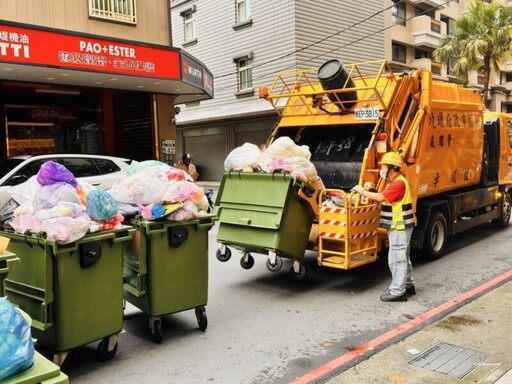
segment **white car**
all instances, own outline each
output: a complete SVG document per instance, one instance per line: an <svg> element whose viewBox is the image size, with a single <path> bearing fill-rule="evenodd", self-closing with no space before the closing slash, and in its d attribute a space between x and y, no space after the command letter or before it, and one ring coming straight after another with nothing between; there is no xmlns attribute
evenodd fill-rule
<svg viewBox="0 0 512 384"><path fill-rule="evenodd" d="M22 183L26 181L31 177L37 174L42 164L50 160L62 164L78 179L103 189L109 189L119 179L125 176L125 172L132 160L124 158L98 155L84 154L46 154L44 155L35 155L31 156L27 155L11 157L4 160L0 161L0 207L6 203L10 198L8 190L14 186Z"/></svg>

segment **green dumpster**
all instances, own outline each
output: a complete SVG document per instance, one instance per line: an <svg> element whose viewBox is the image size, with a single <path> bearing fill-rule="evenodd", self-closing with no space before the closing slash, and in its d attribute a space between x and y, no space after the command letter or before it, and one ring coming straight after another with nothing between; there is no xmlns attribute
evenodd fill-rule
<svg viewBox="0 0 512 384"><path fill-rule="evenodd" d="M196 318L200 329L205 330L207 326L206 307L208 295L208 232L214 224L215 215L207 215L186 222L152 221L137 219L132 220L131 224L137 229L132 241L125 244L124 261L124 272L125 276L124 293L124 299L150 316L149 323L153 339L160 344L162 340L162 329L161 316L191 309L195 309Z"/></svg>
<svg viewBox="0 0 512 384"><path fill-rule="evenodd" d="M245 269L249 269L255 264L250 252L268 254L267 268L275 273L282 268L282 257L291 259L295 262L290 271L295 277L300 278L304 276L305 270L300 262L304 257L313 220L314 214L310 204L300 196L300 191L305 195L313 194L313 189L306 184L299 182L288 174L249 173L237 172L226 172L223 176L216 200L216 213L219 218L219 228L217 240L220 244L216 257L221 261L227 261L232 256L227 244L242 251L241 266Z"/></svg>
<svg viewBox="0 0 512 384"><path fill-rule="evenodd" d="M34 354L34 363L31 368L26 371L6 379L1 382L3 384L65 384L69 383L68 376L61 372L59 367L47 359L36 351Z"/></svg>
<svg viewBox="0 0 512 384"><path fill-rule="evenodd" d="M0 254L0 297L5 296L4 281L8 274L10 269L12 271L13 266L21 260L13 253L6 250L3 254Z"/></svg>
<svg viewBox="0 0 512 384"><path fill-rule="evenodd" d="M117 337L122 329L123 317L123 244L133 238L134 229L125 225L120 229L89 234L72 243L63 245L45 238L44 233L22 235L5 232L1 234L11 239L9 247L20 259L20 264L10 272L5 281L5 289L7 297L12 303L17 305L32 318L32 334L39 344L50 348L56 351L54 362L61 366L69 350L96 341L101 340L97 348L97 356L100 361L108 360L114 356L117 350Z"/></svg>

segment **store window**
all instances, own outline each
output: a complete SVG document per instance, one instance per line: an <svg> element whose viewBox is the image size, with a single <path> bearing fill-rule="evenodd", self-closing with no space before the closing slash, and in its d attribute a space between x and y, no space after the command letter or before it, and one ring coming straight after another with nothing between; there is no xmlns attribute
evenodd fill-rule
<svg viewBox="0 0 512 384"><path fill-rule="evenodd" d="M7 133L7 156L48 154L53 153L80 153L97 154L99 150L99 130L96 111L88 109L43 106L5 105L5 110Z"/></svg>
<svg viewBox="0 0 512 384"><path fill-rule="evenodd" d="M95 18L130 24L137 24L136 13L136 0L89 0L89 16Z"/></svg>

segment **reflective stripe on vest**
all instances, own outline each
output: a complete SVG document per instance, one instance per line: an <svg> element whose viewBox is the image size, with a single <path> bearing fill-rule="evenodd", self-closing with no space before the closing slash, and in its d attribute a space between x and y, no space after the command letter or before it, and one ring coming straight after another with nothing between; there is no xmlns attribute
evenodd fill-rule
<svg viewBox="0 0 512 384"><path fill-rule="evenodd" d="M404 181L405 189L404 195L401 200L391 204L389 204L386 200L382 201L381 208L380 223L383 228L395 230L403 230L407 228L413 227L415 223L409 184L403 175L399 175L392 183L398 180Z"/></svg>

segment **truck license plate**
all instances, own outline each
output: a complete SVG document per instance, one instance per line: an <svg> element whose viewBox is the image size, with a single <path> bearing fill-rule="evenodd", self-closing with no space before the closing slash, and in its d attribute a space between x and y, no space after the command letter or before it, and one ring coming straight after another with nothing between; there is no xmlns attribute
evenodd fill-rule
<svg viewBox="0 0 512 384"><path fill-rule="evenodd" d="M374 120L379 119L379 108L359 108L354 110L355 116L356 116L356 120Z"/></svg>

